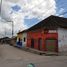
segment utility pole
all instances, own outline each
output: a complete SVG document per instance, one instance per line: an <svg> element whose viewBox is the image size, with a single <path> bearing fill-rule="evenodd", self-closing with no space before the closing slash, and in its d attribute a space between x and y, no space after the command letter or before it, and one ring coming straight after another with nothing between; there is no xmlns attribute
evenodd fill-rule
<svg viewBox="0 0 67 67"><path fill-rule="evenodd" d="M6 22L11 22L12 27L12 31L11 34L13 38L14 32L14 22L12 21L8 21Z"/></svg>
<svg viewBox="0 0 67 67"><path fill-rule="evenodd" d="M11 22L12 28L12 32L11 33L13 38L14 32L14 22L12 21L8 21L6 22Z"/></svg>
<svg viewBox="0 0 67 67"><path fill-rule="evenodd" d="M4 31L5 34L5 38L6 36L6 26L5 29L5 33Z"/></svg>
<svg viewBox="0 0 67 67"><path fill-rule="evenodd" d="M13 38L14 30L14 24L12 20L12 36Z"/></svg>
<svg viewBox="0 0 67 67"><path fill-rule="evenodd" d="M1 0L0 5L0 14L1 16L2 4L2 0Z"/></svg>
<svg viewBox="0 0 67 67"><path fill-rule="evenodd" d="M6 21L8 22L12 22L12 38L14 34L14 25L13 21ZM2 5L2 0L0 2L0 15L1 17ZM6 32L5 33L6 35Z"/></svg>

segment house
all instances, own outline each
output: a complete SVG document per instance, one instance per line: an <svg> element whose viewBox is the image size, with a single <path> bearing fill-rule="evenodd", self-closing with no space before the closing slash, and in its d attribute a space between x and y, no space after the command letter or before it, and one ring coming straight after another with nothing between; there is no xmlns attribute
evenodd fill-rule
<svg viewBox="0 0 67 67"><path fill-rule="evenodd" d="M12 36L14 37L10 38L10 43L9 44L13 46L16 46L16 42L17 38L16 36Z"/></svg>
<svg viewBox="0 0 67 67"><path fill-rule="evenodd" d="M27 46L25 47L27 47L39 50L44 51L50 51L55 52L61 51L65 50L63 51L67 50L67 49L63 48L64 47L62 46L67 47L67 18L60 17L51 15L52 16L50 16L47 18L41 21L27 30Z"/></svg>
<svg viewBox="0 0 67 67"><path fill-rule="evenodd" d="M17 34L17 42L16 46L18 47L22 47L20 48L25 47L26 47L27 41L27 35L26 31L28 30L23 30L25 31L22 31L18 33Z"/></svg>
<svg viewBox="0 0 67 67"><path fill-rule="evenodd" d="M1 43L4 44L2 43L9 44L10 42L10 38L8 37L2 37L4 38L0 38L0 43Z"/></svg>

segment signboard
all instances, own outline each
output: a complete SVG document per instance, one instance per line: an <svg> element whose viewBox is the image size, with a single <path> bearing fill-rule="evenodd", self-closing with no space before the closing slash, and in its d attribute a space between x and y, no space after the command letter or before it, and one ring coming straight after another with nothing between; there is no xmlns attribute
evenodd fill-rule
<svg viewBox="0 0 67 67"><path fill-rule="evenodd" d="M57 30L49 30L48 33L57 33Z"/></svg>

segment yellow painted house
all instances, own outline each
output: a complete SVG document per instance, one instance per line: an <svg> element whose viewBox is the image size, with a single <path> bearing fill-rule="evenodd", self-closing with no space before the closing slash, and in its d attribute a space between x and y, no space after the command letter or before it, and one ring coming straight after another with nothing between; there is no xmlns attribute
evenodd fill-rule
<svg viewBox="0 0 67 67"><path fill-rule="evenodd" d="M25 31L18 32L17 35L17 47L19 45L21 47L25 47L27 42L27 32L26 31L28 30L23 30ZM19 43L18 44L18 42L19 42Z"/></svg>
<svg viewBox="0 0 67 67"><path fill-rule="evenodd" d="M17 33L17 40L20 39L22 39L22 32L18 32L20 33Z"/></svg>

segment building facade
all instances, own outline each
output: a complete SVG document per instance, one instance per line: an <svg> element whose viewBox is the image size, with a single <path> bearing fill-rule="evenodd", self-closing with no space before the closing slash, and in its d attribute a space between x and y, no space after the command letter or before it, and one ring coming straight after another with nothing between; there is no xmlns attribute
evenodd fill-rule
<svg viewBox="0 0 67 67"><path fill-rule="evenodd" d="M23 31L18 33L17 36L17 41L16 46L21 48L26 47L27 41L27 35L26 30Z"/></svg>
<svg viewBox="0 0 67 67"><path fill-rule="evenodd" d="M49 51L56 52L63 51L64 48L62 48L63 46L66 47L67 46L66 42L67 44L67 36L66 38L67 34L67 18L65 18L54 16L49 16L49 17L43 20L37 24L28 29L27 36L27 47L33 48L38 50L45 51Z"/></svg>
<svg viewBox="0 0 67 67"><path fill-rule="evenodd" d="M30 47L38 50L45 51L53 51L58 52L58 35L56 31L55 33L55 30L35 30L37 31L32 31L28 32L27 41L27 47ZM50 31L54 31L54 32L50 32Z"/></svg>
<svg viewBox="0 0 67 67"><path fill-rule="evenodd" d="M16 46L16 42L17 38L16 36L12 36L14 37L10 38L10 40L9 44L12 46Z"/></svg>
<svg viewBox="0 0 67 67"><path fill-rule="evenodd" d="M67 29L61 28L59 28L58 31L58 44L59 50L58 48L59 52L66 52L67 50Z"/></svg>
<svg viewBox="0 0 67 67"><path fill-rule="evenodd" d="M56 16L49 16L49 17L43 20L35 25L24 31L18 33L17 41L20 41L20 38L23 46L20 47L26 47L36 49L41 51L45 51L58 52L67 51L66 47L67 49L67 18L60 17Z"/></svg>

